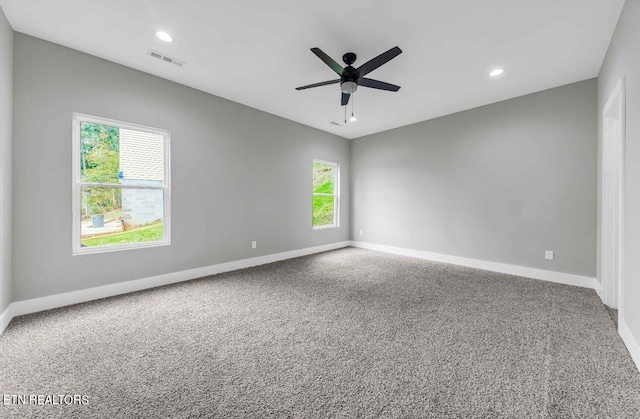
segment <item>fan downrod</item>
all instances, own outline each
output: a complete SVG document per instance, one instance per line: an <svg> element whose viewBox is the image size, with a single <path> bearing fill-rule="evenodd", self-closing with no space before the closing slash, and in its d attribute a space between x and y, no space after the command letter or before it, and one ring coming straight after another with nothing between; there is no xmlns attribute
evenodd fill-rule
<svg viewBox="0 0 640 419"><path fill-rule="evenodd" d="M342 58L345 64L346 64L349 66L350 66L355 62L357 57L355 53L351 52L348 52L344 54Z"/></svg>

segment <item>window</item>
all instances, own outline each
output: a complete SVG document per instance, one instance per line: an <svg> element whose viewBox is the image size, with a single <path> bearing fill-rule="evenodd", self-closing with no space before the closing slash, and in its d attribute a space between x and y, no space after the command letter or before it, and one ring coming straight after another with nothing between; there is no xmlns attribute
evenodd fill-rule
<svg viewBox="0 0 640 419"><path fill-rule="evenodd" d="M79 254L164 245L170 244L169 135L168 131L74 113L73 122L73 254Z"/></svg>
<svg viewBox="0 0 640 419"><path fill-rule="evenodd" d="M314 229L338 227L339 216L339 165L335 163L314 160L313 165L313 207L312 224Z"/></svg>

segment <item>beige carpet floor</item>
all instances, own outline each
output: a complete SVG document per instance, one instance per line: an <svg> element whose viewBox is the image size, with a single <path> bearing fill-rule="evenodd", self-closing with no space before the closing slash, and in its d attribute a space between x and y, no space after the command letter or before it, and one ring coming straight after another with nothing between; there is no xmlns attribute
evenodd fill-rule
<svg viewBox="0 0 640 419"><path fill-rule="evenodd" d="M0 392L4 395L86 395L87 405L0 405L0 417L118 418L122 417L317 418L334 417L554 418L563 417L640 418L640 376L615 329L614 322L593 290L352 248L348 248L16 318L0 338Z"/></svg>

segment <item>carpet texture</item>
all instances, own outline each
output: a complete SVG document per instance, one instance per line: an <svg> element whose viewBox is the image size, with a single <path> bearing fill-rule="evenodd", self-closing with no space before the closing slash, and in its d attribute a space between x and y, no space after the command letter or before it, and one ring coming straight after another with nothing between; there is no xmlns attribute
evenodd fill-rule
<svg viewBox="0 0 640 419"><path fill-rule="evenodd" d="M242 418L386 417L525 418L587 417L640 418L640 377L604 305L592 290L352 248L348 248L16 318L0 338L0 392L4 395L87 395L87 405L0 405L0 417L203 417Z"/></svg>

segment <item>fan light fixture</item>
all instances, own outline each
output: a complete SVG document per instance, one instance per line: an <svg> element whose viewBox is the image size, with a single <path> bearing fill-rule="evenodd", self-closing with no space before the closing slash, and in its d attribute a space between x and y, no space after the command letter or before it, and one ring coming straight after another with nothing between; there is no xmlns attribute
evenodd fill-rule
<svg viewBox="0 0 640 419"><path fill-rule="evenodd" d="M493 70L488 74L492 77L496 77L499 76L503 74L505 70L502 68L497 68Z"/></svg>
<svg viewBox="0 0 640 419"><path fill-rule="evenodd" d="M346 81L342 83L341 84L341 91L344 93L348 94L352 94L356 91L358 86L356 82L350 81Z"/></svg>
<svg viewBox="0 0 640 419"><path fill-rule="evenodd" d="M166 32L162 31L157 31L155 34L156 37L160 40L164 42L171 43L173 40L172 36Z"/></svg>

